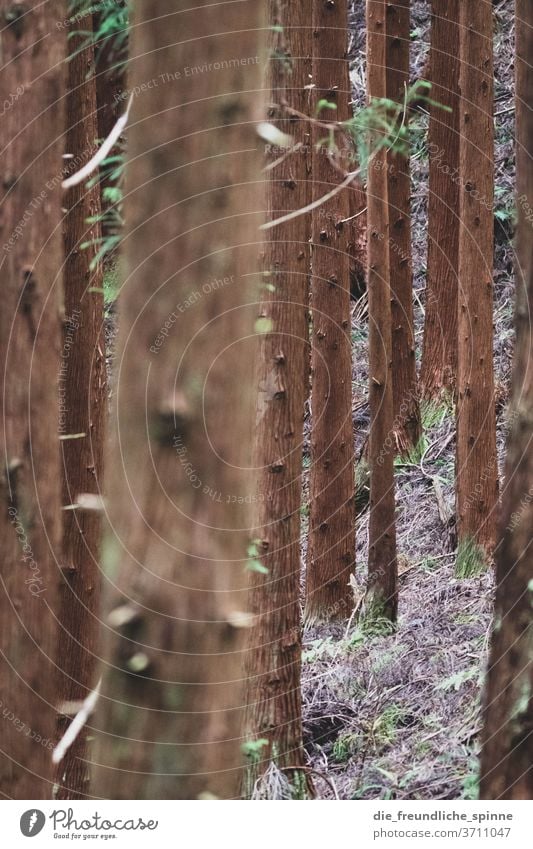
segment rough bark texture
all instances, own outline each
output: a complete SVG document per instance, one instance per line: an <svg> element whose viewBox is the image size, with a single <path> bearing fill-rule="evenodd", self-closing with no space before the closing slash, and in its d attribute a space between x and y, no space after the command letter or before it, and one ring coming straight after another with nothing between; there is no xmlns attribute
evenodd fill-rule
<svg viewBox="0 0 533 849"><path fill-rule="evenodd" d="M533 188L533 69L530 64L533 51L533 10L529 0L517 0L516 87L517 134L517 203L518 213L516 339L511 410L511 423L506 464L506 482L503 494L500 541L497 552L497 587L494 631L489 664L484 737L481 761L481 799L529 800L533 799L533 552L531 544L531 529L533 525L533 338L532 327L533 303L533 259L530 216Z"/></svg>
<svg viewBox="0 0 533 849"><path fill-rule="evenodd" d="M249 477L243 468L251 463L251 438L247 402L252 386L250 336L254 330L248 282L256 271L260 162L254 121L261 117L260 42L263 30L262 5L252 0L220 8L205 0L194 5L173 0L151 0L135 6L131 52L132 86L186 67L203 69L191 76L173 77L135 99L128 142L126 272L122 304L113 446L109 459L109 529L104 538L103 559L107 580L103 617L106 638L100 715L94 720L100 729L93 793L104 797L187 799L237 796L241 772L243 628L251 622L246 610L246 547L251 526Z"/></svg>
<svg viewBox="0 0 533 849"><path fill-rule="evenodd" d="M431 99L438 104L450 108L449 112L436 106L430 106L429 145L428 251L424 338L420 377L420 394L423 399L437 398L444 391L455 392L457 365L458 256L459 242L459 53L457 47L459 40L459 0L434 0L432 7L430 63Z"/></svg>
<svg viewBox="0 0 533 849"><path fill-rule="evenodd" d="M351 231L347 221L350 212L348 191L342 191L312 212L312 349L310 516L307 567L305 618L310 623L343 619L350 615L354 599L350 581L355 565L354 444L352 430L352 376L350 298L350 258L348 247ZM324 0L313 0L313 74L314 114L321 99L336 104L335 119L343 122L351 117L350 101L351 93L346 55L348 10L346 0L330 4ZM325 145L319 146L327 131L322 126L313 128L313 199L319 199L342 181L342 174L331 162ZM347 148L348 140L340 136L336 141L341 152ZM346 170L353 166L345 152L340 159ZM318 115L325 120L330 116L326 109Z"/></svg>
<svg viewBox="0 0 533 849"><path fill-rule="evenodd" d="M54 0L29 10L0 0L1 88L10 103L1 120L0 159L3 192L0 225L2 304L0 315L0 358L3 369L1 431L2 456L0 530L0 702L2 709L2 742L0 746L0 797L19 799L51 798L53 787L51 753L55 733L56 623L59 576L58 554L61 528L60 471L57 431L57 383L60 333L59 316L62 252L60 232L64 61L66 46L65 33L54 24L65 19L65 4Z"/></svg>
<svg viewBox="0 0 533 849"><path fill-rule="evenodd" d="M360 180L354 180L351 186L347 188L349 199L349 234L347 248L351 260L350 265L350 289L352 298L357 300L366 292L367 284L367 235L366 188ZM352 161L351 168L355 167Z"/></svg>
<svg viewBox="0 0 533 849"><path fill-rule="evenodd" d="M63 222L65 254L64 277L64 301L65 313L59 384L60 410L60 433L63 467L63 505L74 506L80 494L101 494L102 460L107 399L103 325L102 267L90 271L90 265L99 246L94 242L100 235L100 224L87 224L88 219L100 216L100 189L99 185L87 190L84 182L68 191L63 202L68 211ZM63 512L63 581L61 589L59 644L61 661L58 689L59 703L82 701L95 686L100 577L99 563L100 517L98 511L78 509ZM93 27L90 15L71 26L85 33L70 38L66 103L67 113L66 151L74 157L68 173L78 170L92 157L98 133L97 126L95 77L92 73L93 47L77 52ZM57 777L58 789L57 798L82 798L88 789L87 737L92 733L88 724L59 765ZM69 723L69 714L60 716L59 733L63 734ZM81 249L81 244L94 243L91 248Z"/></svg>
<svg viewBox="0 0 533 849"><path fill-rule="evenodd" d="M490 550L495 538L498 480L493 363L493 210L494 184L493 141L493 76L492 3L487 0L466 0L461 3L460 76L461 101L460 106L460 198L458 342L457 459L457 513L459 542L464 545L474 542Z"/></svg>
<svg viewBox="0 0 533 849"><path fill-rule="evenodd" d="M369 441L370 501L369 540L368 609L394 620L397 612L397 569L395 524L393 402L392 374L391 302L389 255L389 235L387 177L386 169L387 153L381 148L372 158L369 165L367 185L368 244L369 358L369 390L371 421ZM367 4L367 76L369 99L386 97L386 2L382 0L369 0Z"/></svg>
<svg viewBox="0 0 533 849"><path fill-rule="evenodd" d="M300 516L304 403L308 392L309 357L308 348L308 302L310 217L305 214L267 231L264 253L265 280L274 286L263 289L259 317L273 328L261 340L258 361L259 398L256 419L255 452L258 480L258 523L259 555L269 574L253 576L251 606L256 618L246 664L248 716L247 733L250 740L267 739L258 764L250 767L244 792L250 793L254 778L265 770L272 759L281 767L303 764L300 681L301 645L300 598ZM309 84L311 43L308 12L303 5L283 0L270 0L269 23L272 29L266 84L270 99L268 120L303 147L289 155L267 174L267 220L272 220L309 204L311 184L309 178L311 141L308 122L296 118L293 110L310 115L310 97L304 86ZM267 150L267 164L285 155L287 151Z"/></svg>
<svg viewBox="0 0 533 849"><path fill-rule="evenodd" d="M389 220L390 224L389 243L392 337L392 364L394 433L399 453L405 454L418 443L421 433L421 425L417 383L413 311L413 285L411 231L411 185L409 156L389 151L387 158ZM386 80L387 98L401 103L409 84L410 0L395 0L387 4L386 67ZM407 126L409 116L405 115L404 120Z"/></svg>

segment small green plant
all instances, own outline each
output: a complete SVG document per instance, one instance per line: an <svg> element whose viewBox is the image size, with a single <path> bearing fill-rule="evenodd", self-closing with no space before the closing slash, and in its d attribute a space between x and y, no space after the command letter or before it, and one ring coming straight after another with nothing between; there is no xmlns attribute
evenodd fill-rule
<svg viewBox="0 0 533 849"><path fill-rule="evenodd" d="M451 416L452 410L450 402L446 401L439 403L428 401L422 401L420 408L423 432L425 432L441 425L447 417Z"/></svg>
<svg viewBox="0 0 533 849"><path fill-rule="evenodd" d="M472 755L468 761L468 771L463 780L461 797L466 800L478 801L479 797L479 766L477 757Z"/></svg>
<svg viewBox="0 0 533 849"><path fill-rule="evenodd" d="M460 579L467 579L475 577L479 575L485 571L488 565L486 551L472 538L468 537L460 541L457 552L455 568L455 576Z"/></svg>
<svg viewBox="0 0 533 849"><path fill-rule="evenodd" d="M424 80L418 80L406 90L404 101L397 102L386 98L373 98L369 105L360 110L354 117L340 125L354 141L357 151L357 159L364 174L367 169L371 156L378 150L383 148L404 154L410 151L413 134L413 129L405 119L411 104L423 102L450 111L446 108L428 98L432 83ZM419 127L414 127L415 133Z"/></svg>
<svg viewBox="0 0 533 849"><path fill-rule="evenodd" d="M338 737L333 746L333 758L339 763L344 763L350 760L351 757L358 752L360 740L359 735L352 733L345 733Z"/></svg>
<svg viewBox="0 0 533 849"><path fill-rule="evenodd" d="M430 573L436 570L439 566L439 562L432 556L428 555L421 560L420 566L421 570L427 573Z"/></svg>
<svg viewBox="0 0 533 849"><path fill-rule="evenodd" d="M117 2L117 0L101 0L97 5L99 14L92 17L96 24L94 30L90 31L76 30L72 29L68 36L84 34L85 40L78 49L79 52L85 50L90 43L94 44L95 50L95 63L97 67L104 51L113 63L112 71L122 67L127 63L127 53L129 18L129 2ZM85 15L90 14L95 10L95 3L91 0L70 0L69 11L73 25Z"/></svg>
<svg viewBox="0 0 533 849"><path fill-rule="evenodd" d="M390 636L394 631L394 624L388 619L379 615L373 615L374 607L369 612L365 610L365 615L361 617L356 627L350 635L348 639L347 649L353 650L366 643L369 639Z"/></svg>
<svg viewBox="0 0 533 849"><path fill-rule="evenodd" d="M479 667L475 666L467 669L460 670L442 681L437 685L437 689L447 692L452 690L458 692L463 685L465 683L476 678L480 680L481 677Z"/></svg>
<svg viewBox="0 0 533 849"><path fill-rule="evenodd" d="M395 458L394 463L395 468L400 468L411 465L419 465L428 446L428 443L425 435L422 435L416 445L412 447L406 454Z"/></svg>
<svg viewBox="0 0 533 849"><path fill-rule="evenodd" d="M394 703L385 708L381 715L376 718L372 727L372 736L376 745L381 747L389 745L394 741L397 733L398 727L402 722L405 716L405 709Z"/></svg>

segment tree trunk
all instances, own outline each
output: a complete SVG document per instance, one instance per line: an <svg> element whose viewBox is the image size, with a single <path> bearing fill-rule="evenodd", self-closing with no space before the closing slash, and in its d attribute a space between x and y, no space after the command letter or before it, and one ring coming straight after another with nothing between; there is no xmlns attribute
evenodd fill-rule
<svg viewBox="0 0 533 849"><path fill-rule="evenodd" d="M101 728L93 793L106 798L224 798L238 795L241 769L243 629L251 623L246 610L246 546L252 519L247 504L252 500L246 468L252 461L247 398L251 399L250 342L253 326L248 280L254 275L257 250L259 161L254 123L261 111L259 41L263 26L260 2L229 4L223 11L206 0L195 5L167 0L149 0L135 7L131 65L133 86L158 81L134 101L129 143L126 255L126 276L119 337L116 422L109 462L109 529L104 537L103 564L108 581L103 612L106 636L101 704L97 725Z"/></svg>
<svg viewBox="0 0 533 849"><path fill-rule="evenodd" d="M371 421L369 445L370 498L368 586L367 607L370 614L395 619L397 610L397 571L395 522L393 400L392 378L391 292L390 287L387 154L383 148L376 151L369 164L367 184L368 234L369 368L369 390ZM386 97L386 0L367 0L367 75L369 99Z"/></svg>
<svg viewBox="0 0 533 849"><path fill-rule="evenodd" d="M353 592L349 581L355 566L354 444L352 426L352 378L350 292L350 256L348 252L351 230L347 221L350 213L348 191L344 190L314 210L312 218L312 283L311 294L312 316L312 407L309 543L308 547L305 615L307 623L326 622L349 617L353 605ZM351 116L351 91L346 57L347 43L348 9L346 0L331 4L316 0L313 4L313 53L314 115L323 99L336 106L334 119L346 122ZM333 164L322 141L327 131L317 125L313 131L313 199L319 199L342 181L342 175ZM340 158L346 170L354 167L346 152ZM336 140L341 151L346 150L349 139L341 137ZM328 110L319 110L319 119L328 120Z"/></svg>
<svg viewBox="0 0 533 849"><path fill-rule="evenodd" d="M308 393L309 358L308 349L308 301L310 215L301 215L268 231L263 256L267 287L263 288L259 317L271 331L262 336L258 361L259 402L256 417L255 464L258 468L258 546L261 559L269 574L254 574L251 595L252 612L257 616L247 656L246 670L248 715L247 733L250 740L267 740L259 758L252 759L245 784L245 793L250 794L256 778L264 773L273 759L279 768L303 764L300 681L301 651L300 593L300 517L304 404ZM271 101L267 119L303 147L294 152L267 149L267 164L282 159L268 174L266 208L269 221L308 205L310 198L310 129L306 120L298 120L292 110L310 115L309 83L311 44L309 17L304 5L282 0L269 0L271 35L266 85ZM296 776L291 773L288 778L297 786Z"/></svg>
<svg viewBox="0 0 533 849"><path fill-rule="evenodd" d="M67 212L63 224L65 252L64 279L65 320L59 384L60 396L60 426L63 466L63 505L74 506L80 494L100 494L105 423L107 402L103 323L102 267L90 271L90 265L98 248L96 241L100 234L99 223L89 224L88 219L98 219L100 214L100 190L98 184L87 191L85 182L67 191L64 202ZM76 702L84 699L95 685L100 583L99 552L101 521L98 511L78 508L63 512L63 582L61 593L59 646L62 659L58 687L59 702ZM83 35L74 35L69 41L71 57L68 63L66 151L74 157L68 171L76 171L94 155L97 130L96 95L92 45L78 53L92 27L91 15L70 26L75 31L82 29ZM87 740L90 728L86 726L59 766L57 780L59 786L57 798L83 798L88 789ZM60 735L65 732L70 717L62 715L59 724ZM93 243L89 249L79 247L85 242Z"/></svg>
<svg viewBox="0 0 533 849"><path fill-rule="evenodd" d="M494 632L489 664L484 739L481 760L481 799L531 800L533 796L533 641L532 637L533 555L531 544L531 530L533 523L533 337L531 323L533 307L533 257L531 241L531 199L533 195L533 69L530 64L533 51L533 11L529 0L516 0L517 39L516 46L516 129L518 214L516 336L511 412L511 423L506 462L506 482L503 494L500 541L497 551L497 588Z"/></svg>
<svg viewBox="0 0 533 849"><path fill-rule="evenodd" d="M461 102L460 107L460 206L459 261L457 446L457 504L458 534L460 546L481 545L489 551L494 543L498 494L498 480L493 363L493 210L494 184L493 145L493 118L492 3L475 0L461 2L460 77Z"/></svg>
<svg viewBox="0 0 533 849"><path fill-rule="evenodd" d="M387 160L389 219L390 225L389 244L392 338L392 367L394 434L399 454L405 454L418 444L421 434L421 425L417 383L413 310L413 288L410 197L411 193L410 157L389 150ZM386 65L386 77L387 97L396 102L403 102L409 84L410 0L395 0L387 4ZM405 114L404 121L408 124L409 116Z"/></svg>
<svg viewBox="0 0 533 849"><path fill-rule="evenodd" d="M0 357L3 368L1 434L3 460L1 528L0 655L0 704L2 708L2 741L0 756L0 796L15 799L51 799L53 786L51 751L55 734L57 640L56 635L57 596L59 581L58 562L61 528L60 464L57 434L57 383L60 333L59 316L62 252L60 223L62 166L63 82L66 36L56 23L66 20L65 4L56 0L29 9L0 0L2 66L0 73L2 89L9 101L1 121L2 215L0 219L2 286L2 308L0 312Z"/></svg>
<svg viewBox="0 0 533 849"><path fill-rule="evenodd" d="M459 0L433 0L432 9L430 64L431 99L440 106L430 105L429 146L428 251L424 337L420 377L420 392L423 399L437 398L445 391L455 393L457 368L458 255L459 245L459 57L457 49L450 49L450 45L459 45Z"/></svg>

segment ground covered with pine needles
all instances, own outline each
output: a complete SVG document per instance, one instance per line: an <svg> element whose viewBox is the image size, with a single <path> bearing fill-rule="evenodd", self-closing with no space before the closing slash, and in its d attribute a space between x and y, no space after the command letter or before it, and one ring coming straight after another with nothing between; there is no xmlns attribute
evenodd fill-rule
<svg viewBox="0 0 533 849"><path fill-rule="evenodd" d="M399 624L393 633L385 622L368 625L354 616L352 622L305 632L303 672L305 744L319 798L445 799L476 798L482 698L493 602L493 578L468 552L457 560L454 554L453 524L446 522L446 513L454 510L454 413L450 405L427 405L423 410L425 437L408 461L396 462L397 526L400 573ZM495 347L494 351L498 397L498 441L502 468L513 335L513 191L514 169L513 0L494 2L496 63ZM358 456L358 524L356 600L362 597L367 560L368 482L363 453L369 425L367 401L367 336L365 296L354 306L352 330L354 353L354 432ZM413 149L413 225L416 340L420 349L422 340L426 266L428 158L424 140L427 117L423 112L416 116ZM355 3L351 23L352 80L356 107L364 102L364 4ZM412 29L412 80L422 75L429 48L429 3L414 2Z"/></svg>

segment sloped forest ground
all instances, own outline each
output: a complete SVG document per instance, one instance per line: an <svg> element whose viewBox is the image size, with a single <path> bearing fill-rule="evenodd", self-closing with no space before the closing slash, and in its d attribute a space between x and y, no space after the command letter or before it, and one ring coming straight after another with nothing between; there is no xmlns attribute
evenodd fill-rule
<svg viewBox="0 0 533 849"><path fill-rule="evenodd" d="M410 462L396 462L397 528L400 569L399 623L394 634L378 624L371 627L357 621L306 631L304 638L303 684L305 744L311 766L329 780L314 776L318 797L348 799L423 799L476 798L482 691L490 635L494 579L486 571L468 578L457 577L457 570L476 569L476 564L456 564L450 530L443 525L433 479L446 505L454 511L454 409L436 405L423 409L425 439ZM512 353L513 275L512 233L514 161L513 0L494 2L496 59L495 363L498 392L498 440L501 470L504 450L506 410ZM354 356L354 431L358 458L357 592L363 592L367 558L367 478L362 452L368 433L367 376L367 329L363 301L355 305L352 329ZM414 140L412 205L414 252L415 316L418 355L422 344L426 265L428 160L423 131ZM356 2L352 13L350 54L355 108L365 102L364 3ZM429 47L429 2L414 2L412 22L412 80L421 76ZM427 127L427 117L420 113L415 122L420 131Z"/></svg>

